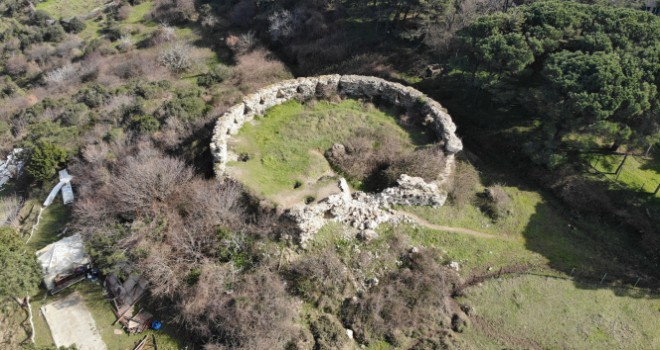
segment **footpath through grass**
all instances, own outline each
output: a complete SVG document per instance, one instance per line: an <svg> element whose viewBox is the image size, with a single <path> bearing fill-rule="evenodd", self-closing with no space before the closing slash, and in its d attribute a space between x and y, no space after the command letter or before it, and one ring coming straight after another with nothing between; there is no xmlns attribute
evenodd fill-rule
<svg viewBox="0 0 660 350"><path fill-rule="evenodd" d="M248 161L229 162L229 172L241 181L257 195L272 199L285 192L293 190L297 183L303 184L317 181L321 176L334 174L323 154L328 149L335 143L341 143L353 136L361 129L369 129L390 139L397 140L405 147L412 148L419 144L428 143L429 137L422 131L408 131L399 125L393 116L370 105L365 105L355 100L346 100L340 103L317 101L304 105L296 101L291 101L279 106L273 107L264 117L258 118L254 124L246 123L230 145L230 150L236 154L246 156Z"/></svg>

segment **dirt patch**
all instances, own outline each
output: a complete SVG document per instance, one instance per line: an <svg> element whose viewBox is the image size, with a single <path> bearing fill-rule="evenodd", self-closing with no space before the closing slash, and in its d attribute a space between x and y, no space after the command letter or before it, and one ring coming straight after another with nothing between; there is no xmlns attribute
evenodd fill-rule
<svg viewBox="0 0 660 350"><path fill-rule="evenodd" d="M91 314L85 306L83 298L77 291L68 296L42 307L41 311L44 316L51 331L54 342L57 347L75 345L80 350L107 350L107 346L103 341L99 331Z"/></svg>

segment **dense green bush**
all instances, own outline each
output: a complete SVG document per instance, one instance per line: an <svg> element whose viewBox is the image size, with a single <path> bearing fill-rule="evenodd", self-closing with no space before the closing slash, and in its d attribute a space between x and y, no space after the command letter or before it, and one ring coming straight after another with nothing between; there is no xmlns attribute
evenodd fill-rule
<svg viewBox="0 0 660 350"><path fill-rule="evenodd" d="M197 85L208 88L215 84L223 82L226 79L230 77L231 73L230 68L224 65L219 64L207 73L198 77L197 81Z"/></svg>
<svg viewBox="0 0 660 350"><path fill-rule="evenodd" d="M89 114L90 114L89 108L84 104L78 103L67 106L63 112L59 117L61 123L65 126L81 126L85 125L89 122L90 118Z"/></svg>
<svg viewBox="0 0 660 350"><path fill-rule="evenodd" d="M70 126L62 126L59 121L40 121L27 126L27 135L20 144L24 147L30 147L40 142L46 142L54 144L66 150L71 154L75 153L79 145L78 137L80 134L81 129L76 125Z"/></svg>
<svg viewBox="0 0 660 350"><path fill-rule="evenodd" d="M63 164L68 160L68 156L65 150L50 142L38 141L30 148L30 155L26 165L27 172L37 181L46 181L52 178Z"/></svg>
<svg viewBox="0 0 660 350"><path fill-rule="evenodd" d="M48 26L42 31L42 35L43 41L53 42L57 42L61 41L66 37L66 33L60 24L57 23L52 25Z"/></svg>
<svg viewBox="0 0 660 350"><path fill-rule="evenodd" d="M182 97L176 98L165 103L158 112L161 118L176 118L184 122L192 122L205 116L209 109L209 107L204 100L199 97L191 96Z"/></svg>
<svg viewBox="0 0 660 350"><path fill-rule="evenodd" d="M86 24L78 18L74 17L67 21L61 19L60 23L66 32L72 33L76 34L81 32L86 28Z"/></svg>
<svg viewBox="0 0 660 350"><path fill-rule="evenodd" d="M7 227L2 227L0 230L0 267L0 279L2 282L0 285L0 298L26 297L37 291L41 276L40 267L34 254L24 242L20 235L14 229Z"/></svg>
<svg viewBox="0 0 660 350"><path fill-rule="evenodd" d="M149 134L156 131L160 128L160 123L157 119L152 116L148 115L136 115L130 118L129 127L134 130L142 134Z"/></svg>
<svg viewBox="0 0 660 350"><path fill-rule="evenodd" d="M111 95L111 93L101 86L96 84L88 86L81 89L76 96L77 100L91 108L96 108L101 106L108 100Z"/></svg>
<svg viewBox="0 0 660 350"><path fill-rule="evenodd" d="M43 27L47 26L49 21L52 21L52 19L48 13L49 12L47 12L43 10L37 10L32 13L32 14L30 18L30 22L34 25Z"/></svg>

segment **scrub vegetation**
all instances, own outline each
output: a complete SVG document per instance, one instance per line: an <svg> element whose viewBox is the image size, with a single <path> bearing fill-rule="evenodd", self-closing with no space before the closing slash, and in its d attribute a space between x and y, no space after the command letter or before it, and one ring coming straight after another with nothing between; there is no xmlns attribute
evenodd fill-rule
<svg viewBox="0 0 660 350"><path fill-rule="evenodd" d="M149 283L149 293L137 306L153 313L165 326L155 333L161 349L345 349L656 348L660 346L660 269L660 167L660 92L660 19L637 1L469 0L316 0L312 1L204 0L39 1L7 0L0 2L0 159L20 147L24 170L0 189L0 348L54 350L53 340L38 307L71 292L81 293L109 349L131 349L140 336L117 335L110 302L99 285L88 280L53 297L40 288L40 270L34 252L69 234L81 233L100 276L141 274ZM324 74L369 74L412 86L446 106L466 147L457 157L453 177L443 186L449 195L445 206L392 208L411 219L396 225L381 225L371 241L348 240L345 226L329 223L302 249L282 211L292 205L322 200L343 176L354 190L378 191L390 185L404 172L431 180L445 164L423 123L373 101L344 100L338 95L326 101L287 102L244 126L229 146L236 159L228 165L234 181L214 177L210 143L215 119L250 93L279 80ZM74 204L63 206L59 198L39 216L41 206L63 167L73 176ZM35 312L36 339L32 345L26 296Z"/></svg>

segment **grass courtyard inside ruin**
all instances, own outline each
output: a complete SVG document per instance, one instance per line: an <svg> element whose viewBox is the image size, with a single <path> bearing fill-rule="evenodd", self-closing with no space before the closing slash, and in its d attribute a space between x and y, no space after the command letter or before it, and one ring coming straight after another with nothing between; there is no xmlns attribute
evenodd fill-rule
<svg viewBox="0 0 660 350"><path fill-rule="evenodd" d="M230 141L229 150L245 161L229 162L228 171L230 175L244 183L251 192L280 206L288 207L308 200L324 198L337 191L337 176L323 155L334 143L341 143L354 136L361 131L368 130L390 140L397 140L403 148L413 149L417 146L431 143L433 139L429 132L420 128L400 126L395 113L388 113L373 106L354 100L346 100L339 103L316 101L305 104L295 101L291 101L269 110L265 116L257 118L254 123L246 123L237 135Z"/></svg>

